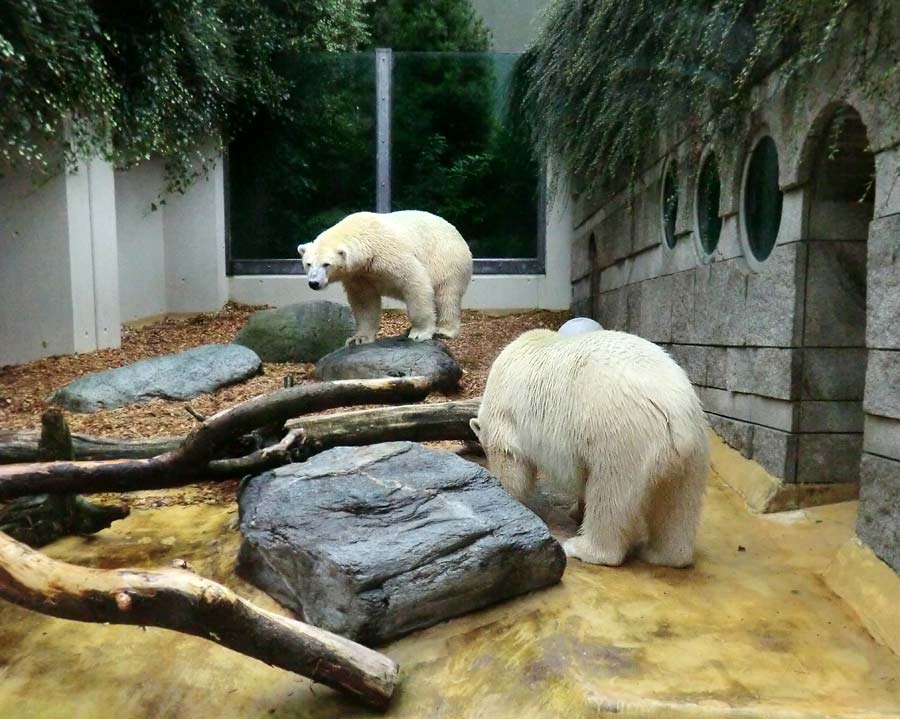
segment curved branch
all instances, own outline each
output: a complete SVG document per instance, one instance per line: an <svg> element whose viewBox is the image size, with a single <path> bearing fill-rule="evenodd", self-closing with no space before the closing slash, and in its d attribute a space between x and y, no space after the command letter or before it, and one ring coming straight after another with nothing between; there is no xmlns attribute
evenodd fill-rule
<svg viewBox="0 0 900 719"><path fill-rule="evenodd" d="M313 679L380 709L388 705L397 681L398 667L391 659L345 638L307 624L266 611L241 598L226 587L185 570L149 571L127 569L105 570L86 568L54 560L0 533L0 597L18 605L45 614L70 620L160 627L204 638L269 664Z"/></svg>
<svg viewBox="0 0 900 719"><path fill-rule="evenodd" d="M302 414L351 405L380 404L395 404L425 399L434 385L427 376L368 380L343 380L300 385L256 397L213 415L190 432L173 451L148 459L112 461L36 463L0 466L0 499L43 493L69 493L116 492L181 486L208 476L208 464L228 442L259 427L282 424L289 419Z"/></svg>

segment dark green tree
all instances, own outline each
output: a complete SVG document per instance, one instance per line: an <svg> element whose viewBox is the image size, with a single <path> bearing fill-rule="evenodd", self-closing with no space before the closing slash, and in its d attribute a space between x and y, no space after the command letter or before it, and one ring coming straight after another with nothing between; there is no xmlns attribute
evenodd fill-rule
<svg viewBox="0 0 900 719"><path fill-rule="evenodd" d="M393 75L392 180L393 209L421 209L435 212L457 225L479 256L528 256L533 253L537 215L535 207L536 171L521 134L513 133L505 115L505 81L513 59L488 57L491 36L468 0L380 0L368 6L369 54L293 58L281 68L291 87L287 114L261 114L230 148L230 166L233 247L236 258L291 258L295 244L309 240L349 212L375 209L374 67L371 48L390 47L395 51Z"/></svg>

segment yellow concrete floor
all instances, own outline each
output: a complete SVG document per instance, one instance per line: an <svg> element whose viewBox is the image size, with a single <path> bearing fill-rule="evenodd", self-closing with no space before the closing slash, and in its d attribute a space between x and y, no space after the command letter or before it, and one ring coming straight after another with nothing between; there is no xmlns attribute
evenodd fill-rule
<svg viewBox="0 0 900 719"><path fill-rule="evenodd" d="M595 717L615 713L639 717L730 717L773 719L900 716L900 659L868 634L852 610L827 588L820 575L852 532L855 502L766 516L750 515L738 496L713 476L708 493L696 567L685 571L633 563L614 570L571 562L559 586L413 634L382 649L401 664L402 683L387 716L415 718L545 719ZM48 618L4 604L0 608L0 719L182 718L345 717L370 715L324 688L199 639L161 630L84 624ZM137 512L91 539L69 538L47 548L49 555L91 566L165 566L178 557L189 560L197 572L224 582L270 609L275 603L232 575L239 538L234 528L235 508L198 505Z"/></svg>

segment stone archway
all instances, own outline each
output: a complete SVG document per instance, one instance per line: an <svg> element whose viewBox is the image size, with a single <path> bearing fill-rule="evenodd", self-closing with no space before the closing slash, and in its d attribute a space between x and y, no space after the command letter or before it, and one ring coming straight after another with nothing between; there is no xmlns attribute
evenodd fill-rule
<svg viewBox="0 0 900 719"><path fill-rule="evenodd" d="M858 482L863 440L863 399L867 359L866 332L867 237L874 210L875 165L865 126L858 112L847 104L831 108L810 146L808 197L805 240L806 260L800 377L799 442L796 481L803 483Z"/></svg>

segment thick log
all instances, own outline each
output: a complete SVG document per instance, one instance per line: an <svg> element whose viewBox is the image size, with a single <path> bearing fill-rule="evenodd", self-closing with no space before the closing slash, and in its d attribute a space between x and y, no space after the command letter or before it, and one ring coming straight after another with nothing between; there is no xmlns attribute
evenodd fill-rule
<svg viewBox="0 0 900 719"><path fill-rule="evenodd" d="M204 638L264 662L305 676L348 694L376 708L383 709L388 705L397 681L398 666L387 657L335 634L264 610L241 598L225 587L185 570L149 571L127 569L103 570L80 567L54 560L0 533L0 597L23 607L52 616L79 621L161 627Z"/></svg>
<svg viewBox="0 0 900 719"><path fill-rule="evenodd" d="M405 441L476 440L468 425L468 420L477 414L480 398L470 400L425 404L405 405L352 411L290 419L284 424L287 429L302 427L307 435L301 443L308 448L318 450L342 445L357 446L383 441ZM72 437L75 460L109 460L149 458L175 450L184 437L163 437L140 440L108 438L75 433ZM41 433L30 431L0 433L0 464L34 462L39 460L38 444Z"/></svg>
<svg viewBox="0 0 900 719"><path fill-rule="evenodd" d="M184 437L162 437L146 439L122 439L93 436L74 432L72 438L74 460L105 460L149 458L175 450ZM40 431L19 431L17 432L0 432L0 464L25 463L40 461L39 450Z"/></svg>
<svg viewBox="0 0 900 719"><path fill-rule="evenodd" d="M41 495L16 498L5 504L0 501L0 531L31 546L41 546L61 537L73 534L92 534L108 527L115 521L129 515L128 506L95 504L79 495ZM41 416L42 429L38 442L38 454L41 461L70 460L74 459L72 438L62 412L57 409L50 409Z"/></svg>
<svg viewBox="0 0 900 719"><path fill-rule="evenodd" d="M300 414L353 405L402 403L423 400L431 390L431 380L423 376L372 380L349 380L306 384L277 391L251 399L212 416L192 430L173 451L148 459L115 461L57 462L7 465L0 468L0 499L44 493L115 492L155 489L183 485L211 477L207 467L224 445L258 428L282 423Z"/></svg>
<svg viewBox="0 0 900 719"><path fill-rule="evenodd" d="M476 440L468 421L477 415L481 398L467 400L359 410L291 419L284 425L289 429L302 428L305 434L303 445L314 451L319 451L337 446L358 446L391 441L405 441Z"/></svg>

